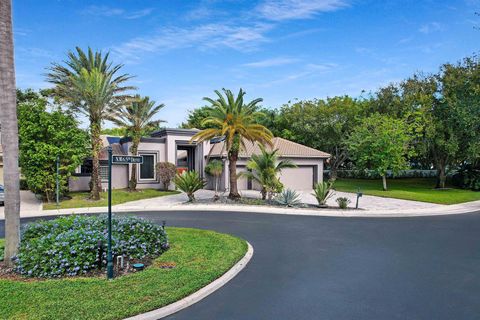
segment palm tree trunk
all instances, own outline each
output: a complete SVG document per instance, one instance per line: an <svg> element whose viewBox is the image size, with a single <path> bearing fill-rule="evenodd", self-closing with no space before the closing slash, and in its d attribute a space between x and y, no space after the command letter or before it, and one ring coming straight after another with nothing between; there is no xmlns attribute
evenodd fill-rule
<svg viewBox="0 0 480 320"><path fill-rule="evenodd" d="M137 166L136 164L132 164L130 181L129 182L129 190L132 191L136 191L137 179ZM134 138L132 142L132 146L130 152L131 150L132 155L136 156L138 152L138 144L139 146L140 139Z"/></svg>
<svg viewBox="0 0 480 320"><path fill-rule="evenodd" d="M18 153L19 153L18 142L18 129L16 103L15 74L14 64L12 19L11 4L11 0L2 0L0 3L0 92L1 122L4 172L5 194L5 251L4 258L7 266L13 265L12 257L16 255L20 241L20 203L19 180Z"/></svg>
<svg viewBox="0 0 480 320"><path fill-rule="evenodd" d="M91 121L91 132L92 154L92 169L91 182L92 188L90 198L93 200L100 200L101 181L100 176L100 165L99 156L101 145L100 132L101 128L100 124L95 121Z"/></svg>
<svg viewBox="0 0 480 320"><path fill-rule="evenodd" d="M229 152L229 172L230 190L228 198L234 200L240 199L240 195L238 191L236 165L238 157L238 152L232 152Z"/></svg>

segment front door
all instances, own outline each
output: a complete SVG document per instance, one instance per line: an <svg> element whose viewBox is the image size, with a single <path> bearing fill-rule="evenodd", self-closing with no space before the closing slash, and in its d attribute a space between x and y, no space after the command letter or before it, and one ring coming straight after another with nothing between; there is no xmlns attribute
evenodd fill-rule
<svg viewBox="0 0 480 320"><path fill-rule="evenodd" d="M178 170L180 171L191 170L195 170L195 146L177 146L176 157L176 165Z"/></svg>

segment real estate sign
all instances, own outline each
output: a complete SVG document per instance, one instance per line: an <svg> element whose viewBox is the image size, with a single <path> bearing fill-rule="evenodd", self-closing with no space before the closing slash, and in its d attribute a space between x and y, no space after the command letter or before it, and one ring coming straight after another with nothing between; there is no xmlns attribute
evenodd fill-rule
<svg viewBox="0 0 480 320"><path fill-rule="evenodd" d="M143 157L141 156L131 156L117 155L113 155L112 158L112 163L115 164L126 164L130 163L141 164L143 163Z"/></svg>

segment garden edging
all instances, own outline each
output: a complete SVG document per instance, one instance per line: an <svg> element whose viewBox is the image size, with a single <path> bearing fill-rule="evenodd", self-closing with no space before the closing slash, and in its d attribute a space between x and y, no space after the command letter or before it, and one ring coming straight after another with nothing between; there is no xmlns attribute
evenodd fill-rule
<svg viewBox="0 0 480 320"><path fill-rule="evenodd" d="M206 286L186 297L178 301L158 309L151 311L142 314L127 318L124 320L156 320L171 315L200 301L223 286L235 277L241 271L242 271L249 262L253 256L254 250L250 243L247 241L248 248L246 253L243 258L238 261L235 265L220 277Z"/></svg>

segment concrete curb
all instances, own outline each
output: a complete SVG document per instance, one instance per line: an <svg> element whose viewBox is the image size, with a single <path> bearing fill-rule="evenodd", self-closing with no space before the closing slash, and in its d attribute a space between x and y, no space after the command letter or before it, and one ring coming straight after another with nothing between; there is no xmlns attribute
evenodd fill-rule
<svg viewBox="0 0 480 320"><path fill-rule="evenodd" d="M248 249L244 257L237 262L233 267L220 277L211 283L192 294L178 301L158 309L145 313L124 319L126 320L156 320L171 315L200 301L223 286L235 277L240 271L244 269L251 259L253 255L254 251L253 247L247 241Z"/></svg>

